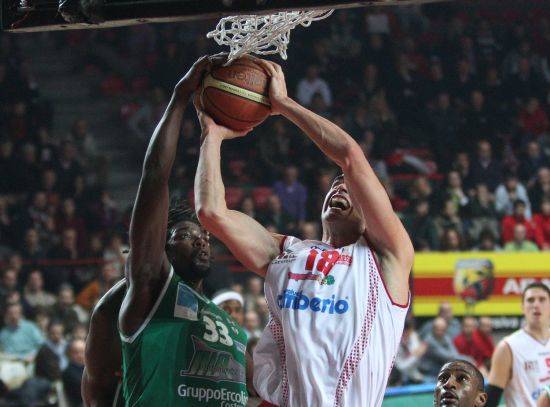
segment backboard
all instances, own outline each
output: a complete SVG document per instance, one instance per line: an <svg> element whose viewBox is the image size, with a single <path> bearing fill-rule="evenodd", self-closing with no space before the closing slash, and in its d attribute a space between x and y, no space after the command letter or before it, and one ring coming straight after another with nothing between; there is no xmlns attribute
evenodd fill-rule
<svg viewBox="0 0 550 407"><path fill-rule="evenodd" d="M347 8L374 5L397 5L427 3L442 0L370 0L366 1L358 0L105 0L103 8L103 14L105 21L99 24L73 23L66 23L57 11L58 5L57 0L2 0L1 16L2 30L16 32L26 32L77 29L89 29L122 26L145 23L160 22L170 22L206 18L220 18L225 16L258 13L265 13L282 10L311 9L326 9Z"/></svg>

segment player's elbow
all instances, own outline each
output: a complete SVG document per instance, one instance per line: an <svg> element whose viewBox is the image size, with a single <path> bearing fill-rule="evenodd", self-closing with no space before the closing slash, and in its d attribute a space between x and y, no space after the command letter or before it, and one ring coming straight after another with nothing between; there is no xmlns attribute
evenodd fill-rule
<svg viewBox="0 0 550 407"><path fill-rule="evenodd" d="M224 213L225 211L220 208L215 207L210 205L202 205L199 203L197 203L196 208L196 214L198 219L202 226L209 230L215 228L220 225L224 223Z"/></svg>

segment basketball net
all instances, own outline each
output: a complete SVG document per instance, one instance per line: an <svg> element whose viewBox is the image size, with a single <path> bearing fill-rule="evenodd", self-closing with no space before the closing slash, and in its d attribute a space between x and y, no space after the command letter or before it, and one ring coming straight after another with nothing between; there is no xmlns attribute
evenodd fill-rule
<svg viewBox="0 0 550 407"><path fill-rule="evenodd" d="M334 10L302 10L298 11L284 11L272 14L262 15L249 15L231 16L223 18L219 21L215 29L207 34L207 38L213 38L218 44L230 47L227 64L245 54L254 53L259 55L278 54L285 60L287 59L287 50L291 30L300 25L306 27L310 26L312 22L324 19L330 16Z"/></svg>

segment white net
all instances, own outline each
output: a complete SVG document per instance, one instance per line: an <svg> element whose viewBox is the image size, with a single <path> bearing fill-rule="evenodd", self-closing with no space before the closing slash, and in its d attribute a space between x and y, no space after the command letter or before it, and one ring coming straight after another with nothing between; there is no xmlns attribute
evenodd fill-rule
<svg viewBox="0 0 550 407"><path fill-rule="evenodd" d="M225 45L230 47L228 58L228 63L245 54L252 53L263 55L279 53L283 59L287 59L287 49L290 37L290 31L299 25L307 27L313 22L323 19L331 15L334 10L302 10L300 11L284 11L273 14L263 15L245 15L225 17L220 20L215 29L207 34L207 38L213 38L220 45Z"/></svg>

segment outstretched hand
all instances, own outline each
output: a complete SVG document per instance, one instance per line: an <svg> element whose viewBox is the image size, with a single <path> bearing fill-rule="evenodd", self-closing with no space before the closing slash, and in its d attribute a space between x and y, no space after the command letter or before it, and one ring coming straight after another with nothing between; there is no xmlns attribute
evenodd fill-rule
<svg viewBox="0 0 550 407"><path fill-rule="evenodd" d="M255 61L264 68L270 77L269 94L269 99L270 99L272 115L277 115L282 113L280 108L283 102L288 98L285 77L281 66L271 61L256 58Z"/></svg>
<svg viewBox="0 0 550 407"><path fill-rule="evenodd" d="M200 102L200 98L198 94L195 94L193 101L196 110L200 125L201 129L201 139L209 135L213 135L219 137L223 140L226 140L240 137L244 137L251 129L240 131L233 130L227 127L218 124L204 111Z"/></svg>

